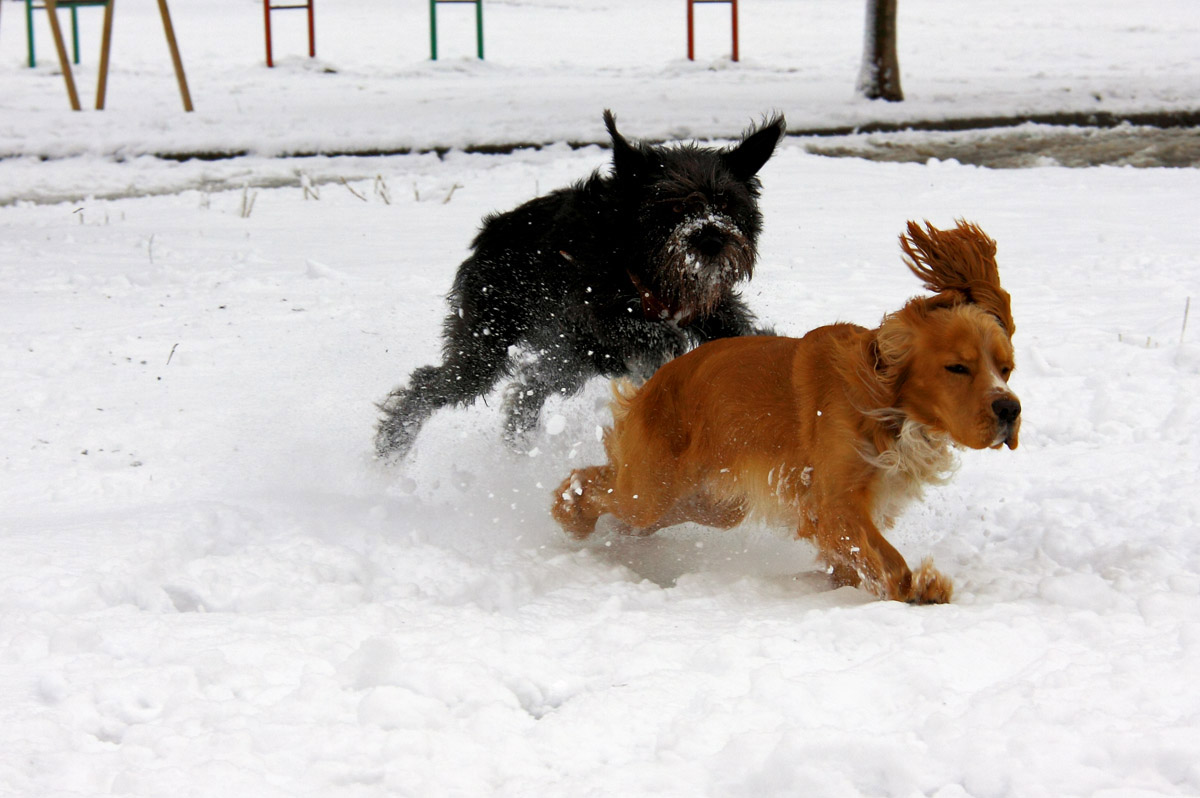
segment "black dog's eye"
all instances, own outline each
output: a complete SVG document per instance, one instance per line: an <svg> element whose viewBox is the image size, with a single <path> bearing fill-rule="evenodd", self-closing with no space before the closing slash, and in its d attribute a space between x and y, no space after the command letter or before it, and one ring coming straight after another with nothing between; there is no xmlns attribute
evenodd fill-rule
<svg viewBox="0 0 1200 798"><path fill-rule="evenodd" d="M1012 372L1012 367L1004 367L1000 369L1000 373L1003 379L1007 380Z"/></svg>
<svg viewBox="0 0 1200 798"><path fill-rule="evenodd" d="M970 371L966 365L956 363L944 367L949 372L954 374L969 375Z"/></svg>
<svg viewBox="0 0 1200 798"><path fill-rule="evenodd" d="M697 214L703 212L708 205L708 201L704 195L697 191L685 197L681 197L673 200L672 211L676 214Z"/></svg>

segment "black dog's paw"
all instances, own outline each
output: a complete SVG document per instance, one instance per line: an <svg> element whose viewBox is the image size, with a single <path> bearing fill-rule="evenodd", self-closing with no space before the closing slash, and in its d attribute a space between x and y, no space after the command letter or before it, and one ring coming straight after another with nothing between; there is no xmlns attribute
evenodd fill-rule
<svg viewBox="0 0 1200 798"><path fill-rule="evenodd" d="M424 419L411 419L406 412L410 398L410 392L405 390L396 390L377 406L383 414L378 423L374 442L376 457L389 465L395 464L404 458L411 448Z"/></svg>
<svg viewBox="0 0 1200 798"><path fill-rule="evenodd" d="M379 423L374 442L376 458L386 465L394 465L400 462L412 447L415 436L413 432L400 425L393 424L388 421Z"/></svg>
<svg viewBox="0 0 1200 798"><path fill-rule="evenodd" d="M539 421L541 405L545 397L535 389L523 382L518 381L509 384L504 390L501 411L504 418L504 426L503 439L510 450L519 453L526 452L529 448L533 433Z"/></svg>
<svg viewBox="0 0 1200 798"><path fill-rule="evenodd" d="M636 337L643 345L635 348L625 359L626 374L638 382L643 382L648 379L665 363L685 353L691 348L692 342L687 333L674 324L645 322L638 325Z"/></svg>
<svg viewBox="0 0 1200 798"><path fill-rule="evenodd" d="M649 380L658 369L671 358L658 359L647 356L628 359L625 364L626 375L637 384L641 384Z"/></svg>

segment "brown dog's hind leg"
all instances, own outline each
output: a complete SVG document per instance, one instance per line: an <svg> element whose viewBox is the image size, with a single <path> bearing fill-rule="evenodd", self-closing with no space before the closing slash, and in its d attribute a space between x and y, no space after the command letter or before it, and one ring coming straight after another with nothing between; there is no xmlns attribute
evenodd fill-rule
<svg viewBox="0 0 1200 798"><path fill-rule="evenodd" d="M665 527L688 521L725 527L736 525L745 514L739 505L714 503L705 499L693 503L674 496L664 478L657 484L636 488L634 480L637 475L625 470L624 479L619 477L616 469L611 464L577 469L559 486L555 493L552 515L567 533L582 540L594 533L598 518L607 513L614 517L617 529L622 535L647 536Z"/></svg>
<svg viewBox="0 0 1200 798"><path fill-rule="evenodd" d="M672 513L676 520L671 523L690 522L719 529L729 529L740 524L745 519L746 511L744 503L736 500L716 500L706 492L700 492L678 502Z"/></svg>
<svg viewBox="0 0 1200 798"><path fill-rule="evenodd" d="M613 470L610 465L589 467L574 470L556 490L552 511L553 517L567 533L580 540L587 538L593 533L599 517L610 510L609 501L612 494Z"/></svg>

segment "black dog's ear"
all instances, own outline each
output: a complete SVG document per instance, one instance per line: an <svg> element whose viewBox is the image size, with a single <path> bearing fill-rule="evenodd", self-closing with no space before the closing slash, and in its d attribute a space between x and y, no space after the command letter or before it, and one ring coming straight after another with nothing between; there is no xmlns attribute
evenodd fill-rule
<svg viewBox="0 0 1200 798"><path fill-rule="evenodd" d="M786 132L786 123L783 116L778 114L767 119L761 127L749 130L739 145L722 155L731 172L742 181L746 181L755 175L772 155L778 143Z"/></svg>
<svg viewBox="0 0 1200 798"><path fill-rule="evenodd" d="M603 119L612 141L614 170L617 176L632 177L642 172L645 165L645 157L639 148L631 144L618 132L614 115L608 108L603 111Z"/></svg>

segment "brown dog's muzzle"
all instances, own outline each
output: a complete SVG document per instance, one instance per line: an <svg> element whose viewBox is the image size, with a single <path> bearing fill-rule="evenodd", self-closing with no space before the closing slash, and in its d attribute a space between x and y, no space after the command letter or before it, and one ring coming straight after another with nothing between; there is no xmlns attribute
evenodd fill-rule
<svg viewBox="0 0 1200 798"><path fill-rule="evenodd" d="M1007 445L1009 449L1015 449L1018 444L1018 436L1020 421L1021 406L1019 400L1012 395L994 400L992 404L992 410L996 418L997 428L994 446Z"/></svg>

